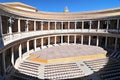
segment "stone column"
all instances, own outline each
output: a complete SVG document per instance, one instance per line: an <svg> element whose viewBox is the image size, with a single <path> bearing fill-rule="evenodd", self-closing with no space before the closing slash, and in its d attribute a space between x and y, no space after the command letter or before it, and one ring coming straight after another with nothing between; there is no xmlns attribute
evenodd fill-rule
<svg viewBox="0 0 120 80"><path fill-rule="evenodd" d="M57 22L55 20L55 31L57 29L56 26Z"/></svg>
<svg viewBox="0 0 120 80"><path fill-rule="evenodd" d="M115 41L115 45L114 50L117 50L117 44L118 40L116 36Z"/></svg>
<svg viewBox="0 0 120 80"><path fill-rule="evenodd" d="M117 29L119 33L119 19L117 19Z"/></svg>
<svg viewBox="0 0 120 80"><path fill-rule="evenodd" d="M63 35L61 35L61 45L63 42Z"/></svg>
<svg viewBox="0 0 120 80"><path fill-rule="evenodd" d="M3 70L3 75L5 78L6 74L6 69L5 56L5 51L3 51L2 56L2 62L3 66L2 64Z"/></svg>
<svg viewBox="0 0 120 80"><path fill-rule="evenodd" d="M41 47L43 50L43 37L41 37Z"/></svg>
<svg viewBox="0 0 120 80"><path fill-rule="evenodd" d="M22 60L22 46L20 42L19 49L19 59Z"/></svg>
<svg viewBox="0 0 120 80"><path fill-rule="evenodd" d="M76 31L77 24L76 20L75 23L75 29Z"/></svg>
<svg viewBox="0 0 120 80"><path fill-rule="evenodd" d="M44 22L42 20L41 22L41 32L43 30L43 26Z"/></svg>
<svg viewBox="0 0 120 80"><path fill-rule="evenodd" d="M98 40L99 37L97 35L96 46L100 45L99 44L99 38Z"/></svg>
<svg viewBox="0 0 120 80"><path fill-rule="evenodd" d="M74 36L74 44L76 44L76 33Z"/></svg>
<svg viewBox="0 0 120 80"><path fill-rule="evenodd" d="M90 47L91 41L91 36L89 34L89 43L88 43Z"/></svg>
<svg viewBox="0 0 120 80"><path fill-rule="evenodd" d="M68 31L70 28L70 22L68 20Z"/></svg>
<svg viewBox="0 0 120 80"><path fill-rule="evenodd" d="M106 37L105 44L105 48L107 48L107 35Z"/></svg>
<svg viewBox="0 0 120 80"><path fill-rule="evenodd" d="M0 15L0 36L1 38L3 33L2 26L2 17Z"/></svg>
<svg viewBox="0 0 120 80"><path fill-rule="evenodd" d="M50 47L50 36L48 36L48 47Z"/></svg>
<svg viewBox="0 0 120 80"><path fill-rule="evenodd" d="M28 26L29 22L27 19L25 22L26 29L25 27L26 32L30 31L29 30Z"/></svg>
<svg viewBox="0 0 120 80"><path fill-rule="evenodd" d="M68 45L69 43L69 34L68 36Z"/></svg>
<svg viewBox="0 0 120 80"><path fill-rule="evenodd" d="M12 25L13 21L12 18L9 18L8 21L9 25L8 26L8 30L9 34L12 34Z"/></svg>
<svg viewBox="0 0 120 80"><path fill-rule="evenodd" d="M11 62L14 67L14 51L12 46L11 51Z"/></svg>
<svg viewBox="0 0 120 80"><path fill-rule="evenodd" d="M34 19L34 31L36 31L36 21Z"/></svg>
<svg viewBox="0 0 120 80"><path fill-rule="evenodd" d="M50 30L50 21L48 21L48 30Z"/></svg>
<svg viewBox="0 0 120 80"><path fill-rule="evenodd" d="M107 22L107 26L106 30L110 29L109 28L110 21L108 19Z"/></svg>
<svg viewBox="0 0 120 80"><path fill-rule="evenodd" d="M90 25L89 30L91 30L92 22L90 19Z"/></svg>
<svg viewBox="0 0 120 80"><path fill-rule="evenodd" d="M56 46L56 34L54 39L55 39L54 45L55 44Z"/></svg>
<svg viewBox="0 0 120 80"><path fill-rule="evenodd" d="M27 52L29 52L29 40L27 40Z"/></svg>
<svg viewBox="0 0 120 80"><path fill-rule="evenodd" d="M18 19L18 31L20 34L21 30L20 23L20 19Z"/></svg>
<svg viewBox="0 0 120 80"><path fill-rule="evenodd" d="M98 24L97 31L99 30L100 26L100 20L98 20Z"/></svg>
<svg viewBox="0 0 120 80"><path fill-rule="evenodd" d="M82 21L82 31L84 28L84 21Z"/></svg>
<svg viewBox="0 0 120 80"><path fill-rule="evenodd" d="M83 35L81 35L81 44L83 44Z"/></svg>
<svg viewBox="0 0 120 80"><path fill-rule="evenodd" d="M61 22L61 30L63 30L63 22Z"/></svg>
<svg viewBox="0 0 120 80"><path fill-rule="evenodd" d="M34 49L36 52L36 38L34 38Z"/></svg>

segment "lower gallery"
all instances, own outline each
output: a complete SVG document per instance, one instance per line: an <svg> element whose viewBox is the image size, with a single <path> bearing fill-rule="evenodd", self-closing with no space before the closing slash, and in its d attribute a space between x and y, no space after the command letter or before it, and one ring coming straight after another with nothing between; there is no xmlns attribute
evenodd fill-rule
<svg viewBox="0 0 120 80"><path fill-rule="evenodd" d="M96 11L88 12L69 12L65 8L64 12L45 12L39 11L35 8L31 6L18 2L12 2L10 3L0 3L0 80L120 80L120 23L120 8L116 8Z"/></svg>

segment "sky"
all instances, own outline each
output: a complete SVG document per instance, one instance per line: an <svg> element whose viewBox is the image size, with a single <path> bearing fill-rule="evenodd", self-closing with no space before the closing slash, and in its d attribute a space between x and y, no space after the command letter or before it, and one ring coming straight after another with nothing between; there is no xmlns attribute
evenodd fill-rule
<svg viewBox="0 0 120 80"><path fill-rule="evenodd" d="M120 7L120 0L0 0L0 2L21 2L27 4L36 8L40 11L53 12L63 12L65 7L67 6L70 12L83 12L90 11L99 10L112 8L116 8Z"/></svg>

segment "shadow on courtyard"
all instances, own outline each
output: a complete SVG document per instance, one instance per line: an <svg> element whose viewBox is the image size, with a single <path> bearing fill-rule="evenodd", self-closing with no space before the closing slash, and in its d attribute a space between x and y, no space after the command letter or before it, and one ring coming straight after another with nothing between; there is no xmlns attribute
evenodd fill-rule
<svg viewBox="0 0 120 80"><path fill-rule="evenodd" d="M67 80L97 80L96 76L99 78L98 80L120 80L120 76L119 78L120 74L119 72L120 70L120 63L118 59L113 58L109 56L110 54L110 52L107 53L109 54L105 55L110 58L107 58L107 61L105 65L104 63L103 65L104 61L103 59L103 63L101 59L100 63L99 60L93 61L92 64L91 62L89 66L89 64L85 64L88 65L89 68L95 72L93 74L82 77L69 79L64 79ZM34 77L20 73L20 72L14 69L15 73L8 79L5 80L43 80L41 79L36 78L38 77ZM104 67L100 68L101 66L101 64L103 64L102 66ZM43 79L46 80L50 80L48 79ZM85 63L87 63L86 61ZM99 67L99 71L98 69ZM56 80L55 78L54 80ZM90 66L91 65L93 66Z"/></svg>

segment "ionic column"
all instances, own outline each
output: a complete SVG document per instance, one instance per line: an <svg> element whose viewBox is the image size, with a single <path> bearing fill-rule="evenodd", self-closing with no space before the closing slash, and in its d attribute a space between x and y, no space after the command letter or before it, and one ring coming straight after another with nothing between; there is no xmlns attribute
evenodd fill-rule
<svg viewBox="0 0 120 80"><path fill-rule="evenodd" d="M63 35L61 35L61 45L63 42Z"/></svg>
<svg viewBox="0 0 120 80"><path fill-rule="evenodd" d="M30 31L29 30L28 27L29 21L27 19L25 22L26 29L25 27L26 32Z"/></svg>
<svg viewBox="0 0 120 80"><path fill-rule="evenodd" d="M48 30L50 30L50 22L48 22Z"/></svg>
<svg viewBox="0 0 120 80"><path fill-rule="evenodd" d="M2 56L2 62L3 66L2 64L3 70L3 75L5 78L6 74L6 69L5 56L5 51L3 51Z"/></svg>
<svg viewBox="0 0 120 80"><path fill-rule="evenodd" d="M50 36L48 36L48 47L50 47Z"/></svg>
<svg viewBox="0 0 120 80"><path fill-rule="evenodd" d="M110 23L107 19L107 26L106 30L108 30L109 26L109 22Z"/></svg>
<svg viewBox="0 0 120 80"><path fill-rule="evenodd" d="M34 49L36 52L36 38L34 38Z"/></svg>
<svg viewBox="0 0 120 80"><path fill-rule="evenodd" d="M41 37L41 47L43 50L43 37Z"/></svg>
<svg viewBox="0 0 120 80"><path fill-rule="evenodd" d="M91 36L89 34L89 43L88 43L90 47L91 41Z"/></svg>
<svg viewBox="0 0 120 80"><path fill-rule="evenodd" d="M27 52L29 52L29 40L27 40Z"/></svg>
<svg viewBox="0 0 120 80"><path fill-rule="evenodd" d="M55 20L55 31L57 29L56 26L57 22Z"/></svg>
<svg viewBox="0 0 120 80"><path fill-rule="evenodd" d="M20 19L18 19L18 32L21 32L20 21Z"/></svg>
<svg viewBox="0 0 120 80"><path fill-rule="evenodd" d="M97 31L99 30L100 26L100 20L98 20L98 24Z"/></svg>
<svg viewBox="0 0 120 80"><path fill-rule="evenodd" d="M76 20L75 23L75 29L76 31L77 24Z"/></svg>
<svg viewBox="0 0 120 80"><path fill-rule="evenodd" d="M61 30L63 30L63 22L61 22Z"/></svg>
<svg viewBox="0 0 120 80"><path fill-rule="evenodd" d="M70 22L68 20L68 31L70 28Z"/></svg>
<svg viewBox="0 0 120 80"><path fill-rule="evenodd" d="M11 51L11 62L14 67L14 51L12 46Z"/></svg>
<svg viewBox="0 0 120 80"><path fill-rule="evenodd" d="M8 33L11 34L12 34L12 25L13 21L11 17L8 19L9 26L8 24Z"/></svg>
<svg viewBox="0 0 120 80"><path fill-rule="evenodd" d="M83 35L81 35L81 44L83 44Z"/></svg>
<svg viewBox="0 0 120 80"><path fill-rule="evenodd" d="M99 44L99 38L98 40L99 37L97 35L96 46L100 45Z"/></svg>
<svg viewBox="0 0 120 80"><path fill-rule="evenodd" d="M68 45L69 43L69 34L68 36Z"/></svg>
<svg viewBox="0 0 120 80"><path fill-rule="evenodd" d="M91 30L92 22L90 19L90 25L89 30Z"/></svg>
<svg viewBox="0 0 120 80"><path fill-rule="evenodd" d="M105 48L107 48L107 37L106 35L105 44Z"/></svg>
<svg viewBox="0 0 120 80"><path fill-rule="evenodd" d="M2 26L2 17L0 15L0 36L1 38L3 33Z"/></svg>
<svg viewBox="0 0 120 80"><path fill-rule="evenodd" d="M117 50L117 43L118 41L116 36L115 41L115 45L114 49Z"/></svg>
<svg viewBox="0 0 120 80"><path fill-rule="evenodd" d="M82 21L82 31L84 28L84 21Z"/></svg>
<svg viewBox="0 0 120 80"><path fill-rule="evenodd" d="M74 35L74 44L76 44L76 35Z"/></svg>
<svg viewBox="0 0 120 80"><path fill-rule="evenodd" d="M43 30L43 24L44 24L42 20L41 22L41 30Z"/></svg>
<svg viewBox="0 0 120 80"><path fill-rule="evenodd" d="M22 59L22 45L20 43L19 48L19 57L21 61Z"/></svg>
<svg viewBox="0 0 120 80"><path fill-rule="evenodd" d="M54 43L56 46L56 34L54 40L55 38L54 42L55 41Z"/></svg>
<svg viewBox="0 0 120 80"><path fill-rule="evenodd" d="M34 21L34 31L36 31L36 21Z"/></svg>
<svg viewBox="0 0 120 80"><path fill-rule="evenodd" d="M119 19L117 19L117 29L119 33Z"/></svg>

